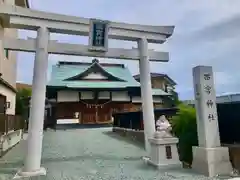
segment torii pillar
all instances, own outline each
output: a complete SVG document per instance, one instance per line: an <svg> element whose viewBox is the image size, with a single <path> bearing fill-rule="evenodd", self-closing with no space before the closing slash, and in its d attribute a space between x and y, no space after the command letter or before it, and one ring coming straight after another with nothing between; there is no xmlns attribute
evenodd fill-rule
<svg viewBox="0 0 240 180"><path fill-rule="evenodd" d="M154 109L153 105L152 88L151 82L150 67L150 63L148 55L148 44L147 39L143 38L138 41L138 46L140 57L139 65L140 73L141 93L142 108L143 114L144 129L145 143L145 150L147 151L147 155L150 155L150 150L151 152L149 138L152 138L155 131L155 126Z"/></svg>
<svg viewBox="0 0 240 180"><path fill-rule="evenodd" d="M50 34L48 29L45 27L40 27L37 32L36 47L36 51L34 65L33 80L32 91L32 95L30 105L30 109L29 126L28 131L27 148L24 166L16 175L14 178L29 177L33 176L46 175L46 171L45 168L41 167L42 148L43 132L44 115L45 103L46 86L47 80L48 55L48 46Z"/></svg>

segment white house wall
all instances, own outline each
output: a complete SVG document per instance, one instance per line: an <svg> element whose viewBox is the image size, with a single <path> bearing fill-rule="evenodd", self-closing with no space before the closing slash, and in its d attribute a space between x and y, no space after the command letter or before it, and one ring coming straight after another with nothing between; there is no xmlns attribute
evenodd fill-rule
<svg viewBox="0 0 240 180"><path fill-rule="evenodd" d="M6 102L10 102L10 107L6 109L6 114L14 115L15 113L16 96L16 94L8 88L7 89L4 85L0 84L0 94L4 95L5 97L6 95Z"/></svg>
<svg viewBox="0 0 240 180"><path fill-rule="evenodd" d="M76 91L58 91L57 96L57 102L78 102L79 100L79 93Z"/></svg>

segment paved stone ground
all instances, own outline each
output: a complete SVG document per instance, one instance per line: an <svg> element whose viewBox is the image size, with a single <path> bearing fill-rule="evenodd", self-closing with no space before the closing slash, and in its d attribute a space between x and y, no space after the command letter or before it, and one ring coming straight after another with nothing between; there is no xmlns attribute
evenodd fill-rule
<svg viewBox="0 0 240 180"><path fill-rule="evenodd" d="M140 146L134 145L126 141L121 137L112 133L110 128L99 129L81 129L73 130L75 129L64 131L63 129L56 132L52 131L45 132L43 146L43 165L47 170L47 176L37 177L31 179L46 180L155 180L170 180L174 179L185 180L206 180L210 179L194 173L190 170L186 170L179 167L173 167L166 169L157 170L143 163L141 157L145 155L144 151ZM22 141L22 142L5 155L0 161L0 180L8 180L12 179L14 175L23 164L24 148L26 141Z"/></svg>

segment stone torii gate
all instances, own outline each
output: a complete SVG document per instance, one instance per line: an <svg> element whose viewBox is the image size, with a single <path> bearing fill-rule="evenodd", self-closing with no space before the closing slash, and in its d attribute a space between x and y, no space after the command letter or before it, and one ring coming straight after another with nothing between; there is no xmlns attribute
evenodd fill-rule
<svg viewBox="0 0 240 180"><path fill-rule="evenodd" d="M150 61L167 62L169 58L168 52L157 52L152 50L148 50L148 43L157 43L161 44L165 42L167 38L171 36L175 26L152 26L132 24L121 23L90 19L51 13L27 9L20 7L5 5L0 5L0 17L4 28L13 28L31 30L37 31L37 38L25 40L23 39L10 39L8 38L0 39L1 48L18 51L35 52L34 70L33 77L32 93L29 124L26 156L24 166L15 177L33 176L46 174L46 170L41 165L42 144L43 134L43 122L47 76L48 54L55 54L74 55L96 57L112 58L121 59L139 60L140 70L141 92L143 111L145 142L146 153L150 155L150 148L148 138L153 136L155 129L150 71ZM50 32L56 33L89 36L89 46L64 43L59 43L55 41L50 41ZM108 48L108 38L113 39L133 41L137 41L138 45L138 49L130 49Z"/></svg>

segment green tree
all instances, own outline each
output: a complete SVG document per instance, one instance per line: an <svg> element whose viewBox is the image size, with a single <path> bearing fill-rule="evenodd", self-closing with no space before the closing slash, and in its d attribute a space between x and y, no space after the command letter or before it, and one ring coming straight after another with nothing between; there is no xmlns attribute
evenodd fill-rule
<svg viewBox="0 0 240 180"><path fill-rule="evenodd" d="M165 97L164 99L164 103L168 106L172 107L176 107L180 102L178 97L178 93L174 90L171 90L169 93L172 95L168 97Z"/></svg>
<svg viewBox="0 0 240 180"><path fill-rule="evenodd" d="M16 114L19 115L20 115L25 118L26 116L27 118L28 110L29 97L31 97L31 89L29 88L21 88L23 89L18 89L17 93L16 94Z"/></svg>
<svg viewBox="0 0 240 180"><path fill-rule="evenodd" d="M179 138L179 142L178 146L179 150L179 156L181 161L186 163L190 165L192 164L192 147L198 145L197 129L196 116L196 112L194 107L189 106L182 103L181 102L178 106L179 110L176 116L173 117L171 121L173 129L173 133Z"/></svg>
<svg viewBox="0 0 240 180"><path fill-rule="evenodd" d="M174 90L170 93L172 93L172 97L173 103L174 105L178 105L180 103L178 93Z"/></svg>

